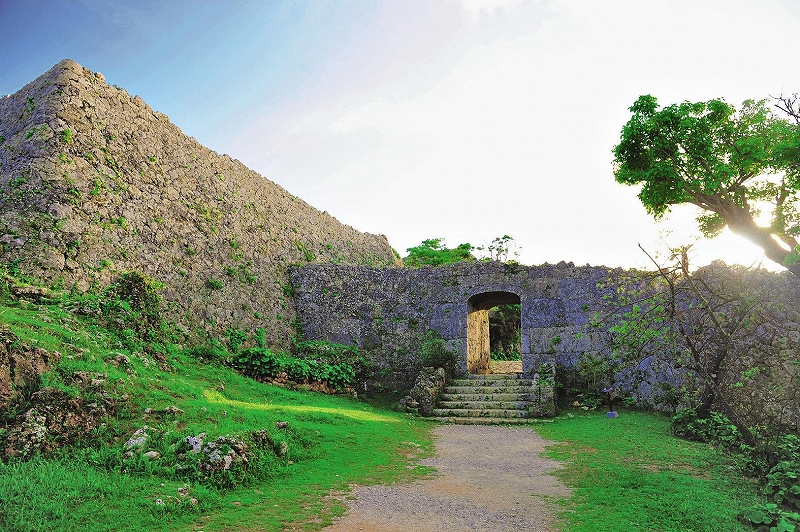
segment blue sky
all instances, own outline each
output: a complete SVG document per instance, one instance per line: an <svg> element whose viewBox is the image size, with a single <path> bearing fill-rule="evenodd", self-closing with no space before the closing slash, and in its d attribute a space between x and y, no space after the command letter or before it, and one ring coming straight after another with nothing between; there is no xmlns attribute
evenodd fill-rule
<svg viewBox="0 0 800 532"><path fill-rule="evenodd" d="M106 76L106 80L136 94L210 149L230 155L314 205L361 230L385 234L399 252L429 237L445 237L451 247L467 241L480 246L505 233L515 237L524 263L570 262L629 266L647 264L636 243L652 248L694 240L690 213L680 209L664 223L654 224L636 199L636 190L613 183L611 150L638 94L652 93L663 103L723 97L735 105L746 99L800 91L800 70L792 66L800 41L800 0L608 0L560 0L224 1L0 0L0 94L13 93L67 56ZM697 242L696 264L717 258L748 263L759 258L760 251L730 234L711 242Z"/></svg>

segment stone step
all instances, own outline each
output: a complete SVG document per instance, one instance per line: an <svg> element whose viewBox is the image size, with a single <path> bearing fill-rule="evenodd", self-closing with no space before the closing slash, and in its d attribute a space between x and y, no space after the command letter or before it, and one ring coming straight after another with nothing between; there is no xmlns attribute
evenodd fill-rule
<svg viewBox="0 0 800 532"><path fill-rule="evenodd" d="M448 393L442 393L439 397L439 401L525 401L529 400L530 392L523 393L497 393L485 394L463 393L450 394Z"/></svg>
<svg viewBox="0 0 800 532"><path fill-rule="evenodd" d="M527 409L531 401L523 400L525 401L440 401L438 406L442 409L492 410L496 410Z"/></svg>
<svg viewBox="0 0 800 532"><path fill-rule="evenodd" d="M432 415L436 417L465 417L478 418L482 417L503 418L524 418L528 414L527 410L488 409L451 409L437 408L432 410Z"/></svg>
<svg viewBox="0 0 800 532"><path fill-rule="evenodd" d="M452 386L486 386L484 387L497 386L522 385L529 386L533 384L532 379L510 379L506 378L502 379L479 379L453 379L448 384Z"/></svg>
<svg viewBox="0 0 800 532"><path fill-rule="evenodd" d="M519 394L530 393L534 390L529 386L521 386L499 386L495 387L477 386L446 386L443 391L444 394Z"/></svg>
<svg viewBox="0 0 800 532"><path fill-rule="evenodd" d="M513 373L509 374L471 374L459 380L482 380L486 381L497 380L523 380L526 378L520 373Z"/></svg>
<svg viewBox="0 0 800 532"><path fill-rule="evenodd" d="M524 377L520 374L490 374L486 375L470 375L465 378L451 380L439 397L439 403L431 414L441 422L465 424L522 424L536 422L536 418L528 418L531 412L542 405L530 400L543 390L528 377Z"/></svg>
<svg viewBox="0 0 800 532"><path fill-rule="evenodd" d="M471 425L520 425L538 423L542 420L527 418L511 418L469 417L442 417L437 419L437 421L448 424Z"/></svg>

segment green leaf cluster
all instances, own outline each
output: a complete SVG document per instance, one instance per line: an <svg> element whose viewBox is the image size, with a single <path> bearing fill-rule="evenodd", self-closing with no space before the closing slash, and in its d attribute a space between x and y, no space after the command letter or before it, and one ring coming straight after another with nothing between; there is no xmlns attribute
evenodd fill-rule
<svg viewBox="0 0 800 532"><path fill-rule="evenodd" d="M800 125L773 114L767 100L746 100L739 109L721 99L704 102L686 102L660 107L655 97L643 94L630 108L632 116L622 129L620 143L614 147L615 179L620 184L642 186L638 197L649 214L659 220L674 204L692 204L704 210L697 219L699 228L708 238L715 236L726 226L762 247L770 259L782 264L786 252L772 240L777 237L790 250L798 244L794 237L800 233L800 216L797 205L800 188ZM762 213L770 215L766 226L760 219Z"/></svg>
<svg viewBox="0 0 800 532"><path fill-rule="evenodd" d="M800 511L800 461L782 461L775 465L767 475L767 483L764 489L764 494L768 496L777 504L782 504Z"/></svg>
<svg viewBox="0 0 800 532"><path fill-rule="evenodd" d="M428 265L434 266L466 261L475 261L476 257L471 253L479 248L477 248L468 243L464 243L452 249L446 247L446 244L443 238L435 238L425 240L418 246L407 248L408 256L403 259L406 266L417 267Z"/></svg>
<svg viewBox="0 0 800 532"><path fill-rule="evenodd" d="M294 342L295 354L298 358L332 366L349 366L355 371L355 382L362 382L366 380L374 368L369 359L360 352L358 346L337 343L324 340L314 340L302 341L298 340Z"/></svg>
<svg viewBox="0 0 800 532"><path fill-rule="evenodd" d="M687 408L679 411L672 417L672 431L676 436L695 441L720 443L727 447L741 443L741 438L735 425L723 414L716 412L711 412L707 418L700 418L695 409Z"/></svg>
<svg viewBox="0 0 800 532"><path fill-rule="evenodd" d="M105 303L103 307L104 314L110 323L120 330L131 329L141 338L152 341L160 339L163 327L162 304L162 298L160 294L163 284L139 272L130 272L120 275L105 293Z"/></svg>
<svg viewBox="0 0 800 532"><path fill-rule="evenodd" d="M455 354L445 346L444 342L435 331L429 331L423 336L420 348L420 355L423 368L424 367L444 368L446 372L450 375L454 374L456 368L457 358Z"/></svg>
<svg viewBox="0 0 800 532"><path fill-rule="evenodd" d="M740 512L739 518L746 522L755 526L759 532L794 532L800 522L800 513L783 511L777 504L769 503L764 505L759 504Z"/></svg>
<svg viewBox="0 0 800 532"><path fill-rule="evenodd" d="M334 389L340 390L351 386L355 383L356 371L350 364L344 363L330 364L313 360L305 360L285 355L278 355L266 348L252 347L243 350L231 356L229 360L229 365L248 376L273 378L282 373L286 373L289 379L298 383L325 382Z"/></svg>
<svg viewBox="0 0 800 532"><path fill-rule="evenodd" d="M639 198L650 213L659 218L672 205L687 202L700 202L701 198L730 194L733 201L742 201L734 193L764 194L766 184L746 185L748 181L764 174L776 172L784 167L778 142L789 134L790 124L773 116L768 109L766 100L745 102L738 114L734 107L722 100L717 99L706 102L684 102L659 109L656 98L650 95L640 97L629 110L634 114L622 130L620 143L614 149L616 163L615 176L618 183L643 185Z"/></svg>

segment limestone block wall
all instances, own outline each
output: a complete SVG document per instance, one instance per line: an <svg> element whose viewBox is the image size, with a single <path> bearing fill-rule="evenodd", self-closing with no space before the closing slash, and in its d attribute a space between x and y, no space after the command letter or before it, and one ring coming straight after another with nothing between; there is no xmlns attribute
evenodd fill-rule
<svg viewBox="0 0 800 532"><path fill-rule="evenodd" d="M470 342L484 347L477 349L478 355L488 355L488 341L484 342L485 309L518 298L521 305L521 325L523 372L531 375L537 372L541 364L575 360L581 351L600 347L592 344L604 339L585 334L585 326L598 308L598 281L608 276L609 269L602 267L576 267L571 264L528 266L495 262L480 262L414 269L388 269L321 264L307 265L290 269L290 276L294 285L297 316L305 338L358 345L376 366L376 382L394 389L409 388L420 366L420 356L429 331L433 331L458 358L460 373L481 372L483 361L471 358Z"/></svg>

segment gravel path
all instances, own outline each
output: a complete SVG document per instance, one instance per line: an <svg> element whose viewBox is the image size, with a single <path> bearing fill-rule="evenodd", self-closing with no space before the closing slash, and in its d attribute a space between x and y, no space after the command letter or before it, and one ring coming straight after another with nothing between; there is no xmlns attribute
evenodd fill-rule
<svg viewBox="0 0 800 532"><path fill-rule="evenodd" d="M560 465L556 462L539 456L548 443L530 428L519 427L444 425L434 429L436 455L419 463L437 468L436 474L409 484L361 487L355 488L354 499L349 501L347 514L324 531L331 532L369 531L374 532L440 532L468 532L546 531L553 530L555 507L546 498L569 496L569 490L550 473Z"/></svg>

